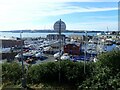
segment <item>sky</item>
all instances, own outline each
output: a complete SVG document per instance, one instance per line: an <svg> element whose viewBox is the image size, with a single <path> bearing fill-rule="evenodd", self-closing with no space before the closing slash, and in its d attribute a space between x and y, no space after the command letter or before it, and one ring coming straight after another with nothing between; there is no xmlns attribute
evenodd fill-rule
<svg viewBox="0 0 120 90"><path fill-rule="evenodd" d="M55 22L61 19L61 20L65 22L67 31L68 30L92 30L96 31L100 30L103 31L107 30L112 31L118 30L118 0L0 0L0 31L13 30L32 30L49 29L53 29L53 26Z"/></svg>

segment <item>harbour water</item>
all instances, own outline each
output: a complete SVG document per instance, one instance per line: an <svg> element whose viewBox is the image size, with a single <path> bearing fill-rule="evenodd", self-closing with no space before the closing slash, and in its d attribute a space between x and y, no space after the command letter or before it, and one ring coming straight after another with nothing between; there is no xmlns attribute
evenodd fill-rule
<svg viewBox="0 0 120 90"><path fill-rule="evenodd" d="M45 33L41 32L43 33L22 33L22 37L24 38L25 37L34 37L32 38L39 37L45 37L49 34L58 34L56 33ZM20 33L6 32L0 32L0 36L3 37L20 37ZM85 35L85 33L61 33L67 36L72 35ZM88 35L93 36L94 35L95 37L96 33L88 33Z"/></svg>

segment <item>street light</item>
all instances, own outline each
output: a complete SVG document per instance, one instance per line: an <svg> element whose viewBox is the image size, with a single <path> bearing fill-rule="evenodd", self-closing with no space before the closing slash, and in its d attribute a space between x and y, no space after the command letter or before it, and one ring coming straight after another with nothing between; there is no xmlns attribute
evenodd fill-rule
<svg viewBox="0 0 120 90"><path fill-rule="evenodd" d="M23 54L23 43L22 36L22 32L20 32L21 45L21 55L22 67L22 87L25 88L26 86L25 75L24 71L24 67Z"/></svg>
<svg viewBox="0 0 120 90"><path fill-rule="evenodd" d="M60 72L61 70L61 65L60 67L61 63L61 59L60 61L61 53L61 20L60 18L59 25L59 46L60 44L59 49L59 55L60 53L59 58L59 82L61 82L60 78L61 76Z"/></svg>
<svg viewBox="0 0 120 90"><path fill-rule="evenodd" d="M85 31L85 47L84 56L85 54L84 58L84 74L86 74L86 65L85 64L86 64L87 52L87 31Z"/></svg>

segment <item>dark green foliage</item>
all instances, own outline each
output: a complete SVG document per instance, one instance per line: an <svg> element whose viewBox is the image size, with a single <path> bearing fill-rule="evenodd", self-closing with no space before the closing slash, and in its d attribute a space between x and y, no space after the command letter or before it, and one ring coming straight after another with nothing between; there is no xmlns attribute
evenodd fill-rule
<svg viewBox="0 0 120 90"><path fill-rule="evenodd" d="M28 81L27 79L28 83L34 83L38 84L41 83L45 83L50 82L48 83L53 82L54 82L58 80L58 69L59 69L57 64L56 64L52 62L48 62L50 63L41 64L33 66L30 68L29 67L28 73L28 77L27 75L28 79L27 77Z"/></svg>
<svg viewBox="0 0 120 90"><path fill-rule="evenodd" d="M36 84L43 83L49 83L54 82L59 83L59 71L60 73L61 83L75 84L83 82L85 80L86 76L88 76L92 67L90 69L90 66L87 62L86 65L86 74L84 74L84 69L83 71L84 65L82 62L78 62L64 61L59 62L61 63L57 62L51 62L43 64L33 66L30 68L29 69L28 74L28 78L27 76L28 80L27 79L28 83L38 83Z"/></svg>
<svg viewBox="0 0 120 90"><path fill-rule="evenodd" d="M113 52L109 52L102 54L98 57L99 61L96 64L96 68L94 68L94 72L92 72L90 77L89 78L85 78L87 79L82 83L83 84L79 86L79 89L86 89L84 88L93 89L103 89L107 90L111 89L115 90L119 88L120 88L120 51L111 51Z"/></svg>
<svg viewBox="0 0 120 90"><path fill-rule="evenodd" d="M60 62L50 62L37 65L29 66L27 71L26 69L27 84L28 82L28 84L32 84L49 83L54 83L59 84L59 71L60 73L60 83L62 84L66 84L74 86L82 83L86 78L87 77L89 77L93 71L94 63L87 62L86 65L86 72L84 75L84 63L82 62L76 62L66 61L62 61ZM2 75L4 83L5 81L16 82L21 81L22 73L22 66L18 64L13 62L14 63L5 63L2 65L3 69L1 70L3 70Z"/></svg>
<svg viewBox="0 0 120 90"><path fill-rule="evenodd" d="M14 83L15 85L18 81L19 83L22 76L22 69L20 65L14 62L12 63L6 63L2 64L2 82L8 82L9 81Z"/></svg>
<svg viewBox="0 0 120 90"><path fill-rule="evenodd" d="M99 56L100 65L103 67L106 66L110 68L113 72L113 73L117 74L115 73L120 71L120 51L110 51L112 52L108 52Z"/></svg>
<svg viewBox="0 0 120 90"><path fill-rule="evenodd" d="M65 80L63 82L69 83L75 85L79 83L81 83L87 78L85 77L89 77L94 67L94 64L89 62L87 62L85 68L86 66L86 73L84 73L84 63L82 62L76 62L66 61L62 61L61 64L61 74L62 78L61 76L62 80Z"/></svg>

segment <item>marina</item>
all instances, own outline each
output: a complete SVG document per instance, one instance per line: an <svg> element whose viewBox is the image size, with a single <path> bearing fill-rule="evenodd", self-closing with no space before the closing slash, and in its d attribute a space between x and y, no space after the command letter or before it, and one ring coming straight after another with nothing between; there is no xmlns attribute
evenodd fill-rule
<svg viewBox="0 0 120 90"><path fill-rule="evenodd" d="M48 33L43 36L36 37L22 37L23 42L24 41L22 46L23 50L23 58L25 62L23 63L30 64L38 64L44 62L58 61L60 56L61 61L62 60L69 60L77 62L86 60L87 61L91 61L95 62L95 59L99 54L114 50L120 50L119 44L120 38L118 35L102 35L102 34L97 35L97 33L91 34L92 35L88 34L87 33L87 37L85 33L83 35L80 33L74 34L73 36L73 33L62 34L61 45L61 53L59 53L60 44L59 39L59 35L56 33L48 34L50 33ZM2 45L3 48L1 48L2 53L11 53L15 52L16 53L14 57L14 61L21 62L21 44L17 46L15 45L8 46ZM1 38L2 40L3 41L7 39L8 40L12 40L13 42L13 39L19 41L21 40L21 38L12 36L10 37L12 38L6 38L11 36L7 36L8 37ZM7 59L7 61L9 61L11 60L9 56L9 58L4 55L2 59ZM24 33L20 33L23 35L24 36ZM36 34L40 34L40 35L42 34L38 33ZM18 34L20 34L19 32ZM14 35L13 33L12 35Z"/></svg>

